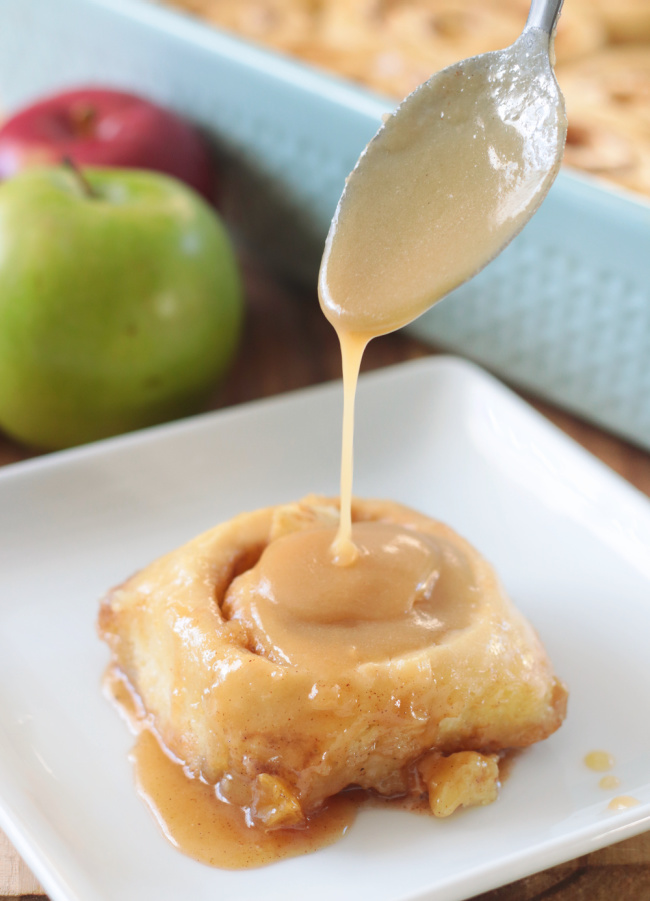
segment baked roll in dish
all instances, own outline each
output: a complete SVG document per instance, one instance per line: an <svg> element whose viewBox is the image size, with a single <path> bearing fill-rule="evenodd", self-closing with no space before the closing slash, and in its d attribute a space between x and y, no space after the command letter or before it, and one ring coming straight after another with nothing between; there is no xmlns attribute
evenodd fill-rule
<svg viewBox="0 0 650 901"><path fill-rule="evenodd" d="M569 117L565 162L573 166L610 179L632 190L650 194L650 45L639 44L612 47L563 67L561 75L561 86L566 100Z"/></svg>
<svg viewBox="0 0 650 901"><path fill-rule="evenodd" d="M113 664L136 696L142 722L191 775L215 786L219 797L245 810L249 823L265 829L301 827L330 797L353 785L387 797L428 794L433 813L444 817L462 804L487 803L497 795L499 753L543 740L561 726L568 697L532 627L508 600L491 566L452 529L406 507L391 502L356 500L353 505L353 535L360 557L351 567L336 566L327 559L338 520L337 501L313 496L298 503L243 514L207 532L150 565L108 594L101 607L98 629L111 648Z"/></svg>

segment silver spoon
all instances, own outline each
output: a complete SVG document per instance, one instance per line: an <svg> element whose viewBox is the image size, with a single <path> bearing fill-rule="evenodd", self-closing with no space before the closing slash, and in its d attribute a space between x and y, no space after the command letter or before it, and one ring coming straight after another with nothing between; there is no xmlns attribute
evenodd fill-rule
<svg viewBox="0 0 650 901"><path fill-rule="evenodd" d="M560 168L567 127L564 105L552 68L553 34L563 0L533 0L523 34L509 48L476 56L440 71L412 93L385 122L360 157L344 188L327 238L319 281L322 310L337 329L370 337L398 329L478 272L513 239L541 204Z"/></svg>

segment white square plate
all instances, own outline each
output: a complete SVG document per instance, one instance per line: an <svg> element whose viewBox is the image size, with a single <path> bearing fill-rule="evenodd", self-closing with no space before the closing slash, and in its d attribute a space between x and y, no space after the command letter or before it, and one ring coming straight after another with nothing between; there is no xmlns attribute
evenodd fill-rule
<svg viewBox="0 0 650 901"><path fill-rule="evenodd" d="M362 379L358 401L355 493L394 498L448 521L491 558L514 600L535 624L571 694L568 721L554 737L520 756L494 805L462 812L443 822L398 811L364 810L345 839L325 850L254 871L215 871L182 856L167 843L135 793L127 757L132 737L99 692L107 651L94 634L98 600L105 590L156 556L238 511L297 498L311 491L337 493L341 410L341 384L316 388L10 467L0 474L0 822L55 901L140 901L144 897L165 901L242 901L254 898L316 901L461 899L650 828L650 653L650 507L647 500L566 438L502 386L473 366L450 358L438 358L385 370ZM598 776L583 765L584 754L600 747L614 754L621 793L637 797L639 806L615 814L606 808L613 794L598 788Z"/></svg>

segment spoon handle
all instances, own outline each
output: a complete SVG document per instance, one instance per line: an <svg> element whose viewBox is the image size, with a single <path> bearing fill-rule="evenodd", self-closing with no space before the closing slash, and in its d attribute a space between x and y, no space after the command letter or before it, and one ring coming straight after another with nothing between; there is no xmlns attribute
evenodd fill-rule
<svg viewBox="0 0 650 901"><path fill-rule="evenodd" d="M526 31L532 28L541 28L550 36L555 28L563 4L563 0L532 0L528 18L524 30Z"/></svg>

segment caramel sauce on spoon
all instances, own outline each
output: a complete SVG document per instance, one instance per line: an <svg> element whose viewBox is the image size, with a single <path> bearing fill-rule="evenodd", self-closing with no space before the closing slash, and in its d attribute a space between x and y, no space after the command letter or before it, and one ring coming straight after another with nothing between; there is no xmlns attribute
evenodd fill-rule
<svg viewBox="0 0 650 901"><path fill-rule="evenodd" d="M517 42L506 50L479 56L443 70L417 89L388 117L360 158L345 187L328 235L319 278L319 294L322 311L338 333L343 359L344 400L340 528L333 546L333 559L347 566L356 559L351 533L351 514L354 399L363 350L370 340L405 326L479 271L520 231L544 198L559 169L566 133L566 117L549 58L549 35L541 27L527 27Z"/></svg>

